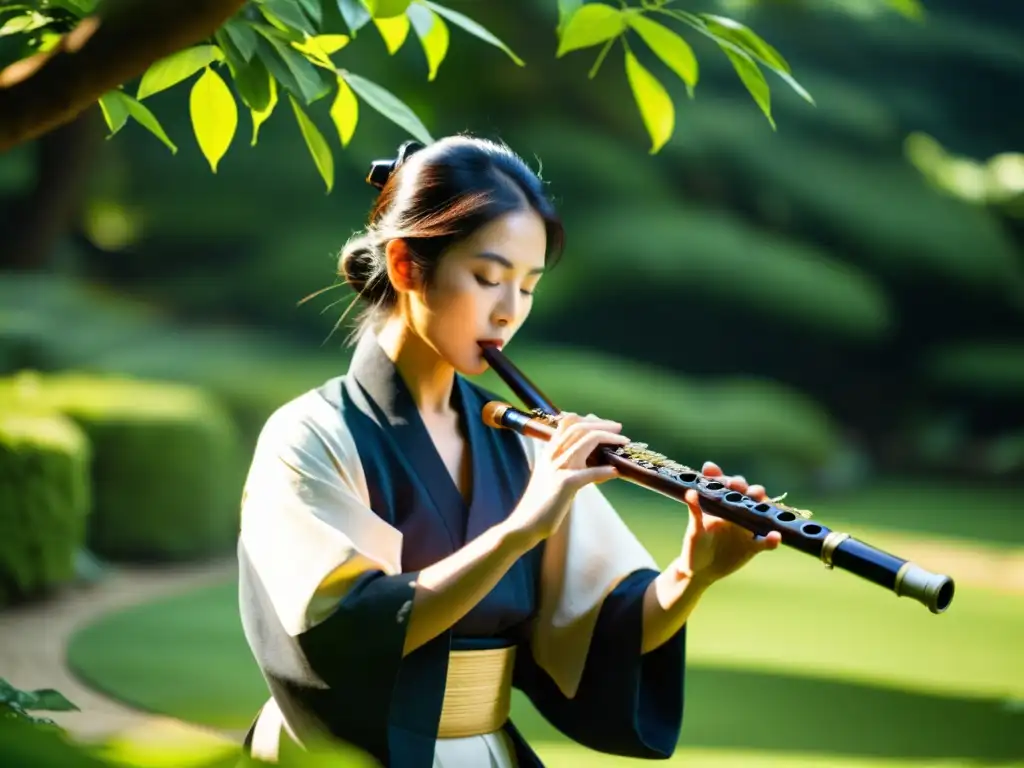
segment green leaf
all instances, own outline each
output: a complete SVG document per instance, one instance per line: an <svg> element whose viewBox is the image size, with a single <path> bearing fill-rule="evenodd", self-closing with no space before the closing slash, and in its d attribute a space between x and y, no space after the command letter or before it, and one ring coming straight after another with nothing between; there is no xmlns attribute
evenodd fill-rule
<svg viewBox="0 0 1024 768"><path fill-rule="evenodd" d="M257 144L259 129L263 122L267 120L272 113L278 101L277 81L270 77L269 85L270 96L266 107L262 109L250 109L253 121L253 130L251 142L251 147Z"/></svg>
<svg viewBox="0 0 1024 768"><path fill-rule="evenodd" d="M446 56L449 45L449 30L443 19L429 8L415 3L408 9L407 14L414 29L421 43L428 65L428 81L433 81L441 64Z"/></svg>
<svg viewBox="0 0 1024 768"><path fill-rule="evenodd" d="M682 11L666 11L669 15L689 25L702 34L713 40L724 50L732 51L742 58L752 58L758 60L774 72L803 98L811 104L815 106L815 101L808 91L799 84L790 72L775 65L761 55L745 46L735 42L735 35L727 34L720 34L712 31L704 20L693 14ZM764 43L769 49L769 58L774 49ZM781 59L781 55L775 52L776 58ZM787 68L789 63L783 62Z"/></svg>
<svg viewBox="0 0 1024 768"><path fill-rule="evenodd" d="M626 29L626 15L619 9L600 3L582 5L567 21L561 30L560 41L556 53L556 58L572 51L594 46L617 37Z"/></svg>
<svg viewBox="0 0 1024 768"><path fill-rule="evenodd" d="M190 77L213 62L221 59L223 55L218 46L206 44L192 47L181 50L152 64L143 75L135 97L141 100L170 87Z"/></svg>
<svg viewBox="0 0 1024 768"><path fill-rule="evenodd" d="M429 144L434 141L429 132L413 111L394 95L379 85L346 70L339 70L339 73L356 94L370 106L384 116L407 131L418 140L425 144Z"/></svg>
<svg viewBox="0 0 1024 768"><path fill-rule="evenodd" d="M349 36L340 34L325 34L312 37L309 42L314 43L319 49L328 55L335 53L343 48L349 43L351 38Z"/></svg>
<svg viewBox="0 0 1024 768"><path fill-rule="evenodd" d="M339 77L337 82L338 88L335 99L330 110L330 116L338 132L340 143L343 148L347 146L353 135L358 121L358 102L352 90L343 78Z"/></svg>
<svg viewBox="0 0 1024 768"><path fill-rule="evenodd" d="M512 51L506 44L477 22L458 12L428 0L417 0L417 1L471 34L503 51L519 66L525 66L525 62Z"/></svg>
<svg viewBox="0 0 1024 768"><path fill-rule="evenodd" d="M313 122L303 110L293 96L289 95L289 100L291 104L304 139L317 168L325 182L328 194L332 190L334 179L334 162L330 149L322 134Z"/></svg>
<svg viewBox="0 0 1024 768"><path fill-rule="evenodd" d="M673 104L665 89L655 77L643 67L628 49L625 53L625 66L626 74L643 121L652 141L650 154L655 154L661 149L671 136L674 130L675 112Z"/></svg>
<svg viewBox="0 0 1024 768"><path fill-rule="evenodd" d="M231 41L246 62L251 60L256 51L257 41L256 33L250 25L231 19L226 22L221 29Z"/></svg>
<svg viewBox="0 0 1024 768"><path fill-rule="evenodd" d="M265 108L270 98L270 84L272 79L268 70L261 59L255 58L247 62L235 48L229 39L224 39L223 44L229 69L234 83L243 102L252 110L260 110ZM218 30L217 35L220 41L223 30Z"/></svg>
<svg viewBox="0 0 1024 768"><path fill-rule="evenodd" d="M316 65L330 70L334 74L335 66L330 58L329 54L337 51L344 47L351 39L345 35L321 35L308 38L302 43L292 43L291 47L302 53Z"/></svg>
<svg viewBox="0 0 1024 768"><path fill-rule="evenodd" d="M558 0L558 20L557 31L560 33L566 22L576 11L583 4L583 0Z"/></svg>
<svg viewBox="0 0 1024 768"><path fill-rule="evenodd" d="M685 82L691 95L693 87L697 84L699 75L698 63L691 47L685 40L672 30L644 16L630 13L628 21L630 27L638 34L657 56Z"/></svg>
<svg viewBox="0 0 1024 768"><path fill-rule="evenodd" d="M293 0L259 0L260 10L270 23L276 26L282 24L289 29L299 31L307 35L316 35L316 30L304 13L300 5Z"/></svg>
<svg viewBox="0 0 1024 768"><path fill-rule="evenodd" d="M99 0L49 0L50 5L62 8L81 17L83 17L93 12L99 3Z"/></svg>
<svg viewBox="0 0 1024 768"><path fill-rule="evenodd" d="M309 104L324 96L329 90L329 83L325 84L318 74L315 67L307 58L262 27L256 27L261 34L257 47L258 55L272 75L290 92Z"/></svg>
<svg viewBox="0 0 1024 768"><path fill-rule="evenodd" d="M410 5L411 0L361 0L367 8L374 19L384 19L396 17L405 13Z"/></svg>
<svg viewBox="0 0 1024 768"><path fill-rule="evenodd" d="M747 54L723 47L724 53L728 56L741 80L755 101L767 118L774 131L776 125L771 113L770 96L770 90L764 77L757 65Z"/></svg>
<svg viewBox="0 0 1024 768"><path fill-rule="evenodd" d="M384 41L389 55L393 55L399 50L406 40L410 29L410 19L405 15L374 19L374 23Z"/></svg>
<svg viewBox="0 0 1024 768"><path fill-rule="evenodd" d="M113 136L123 127L127 120L128 116L127 105L121 97L123 95L121 91L117 90L112 90L101 96L99 100L101 111L110 131L108 138Z"/></svg>
<svg viewBox="0 0 1024 768"><path fill-rule="evenodd" d="M121 97L125 100L128 114L159 139L171 150L172 154L176 154L178 150L177 146L171 141L157 119L147 107L126 93L120 93Z"/></svg>
<svg viewBox="0 0 1024 768"><path fill-rule="evenodd" d="M40 28L52 21L52 18L46 16L35 11L29 12L31 13L13 17L7 20L0 29L0 37L32 31Z"/></svg>
<svg viewBox="0 0 1024 768"><path fill-rule="evenodd" d="M4 678L0 678L0 704L17 701L20 691L12 685Z"/></svg>
<svg viewBox="0 0 1024 768"><path fill-rule="evenodd" d="M309 18L318 26L323 22L323 8L320 0L298 0L298 2Z"/></svg>
<svg viewBox="0 0 1024 768"><path fill-rule="evenodd" d="M81 711L79 707L70 702L67 698L57 691L53 689L40 689L31 692L34 700L31 706L24 705L26 709L50 711Z"/></svg>
<svg viewBox="0 0 1024 768"><path fill-rule="evenodd" d="M190 96L190 113L197 141L213 172L217 173L217 166L229 147L237 128L238 119L237 106L229 89L221 77L212 68L207 68L193 86Z"/></svg>
<svg viewBox="0 0 1024 768"><path fill-rule="evenodd" d="M367 24L371 19L370 13L364 5L358 0L337 0L340 13L351 32L354 38L358 30Z"/></svg>
<svg viewBox="0 0 1024 768"><path fill-rule="evenodd" d="M710 14L700 14L710 32L714 35L733 42L754 58L759 59L772 68L791 74L790 66L777 50L746 26L734 20Z"/></svg>

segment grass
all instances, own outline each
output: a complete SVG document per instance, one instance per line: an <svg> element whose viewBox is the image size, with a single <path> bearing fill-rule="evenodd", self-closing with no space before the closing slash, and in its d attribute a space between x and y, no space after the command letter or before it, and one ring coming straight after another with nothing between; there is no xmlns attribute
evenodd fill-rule
<svg viewBox="0 0 1024 768"><path fill-rule="evenodd" d="M940 616L845 573L825 570L812 558L787 550L766 554L708 594L690 622L687 706L679 751L668 764L715 768L829 765L838 767L1024 764L1024 596L963 584L948 612ZM226 583L111 615L84 629L72 641L68 655L73 668L92 685L136 706L218 728L244 729L265 697L265 688L246 647L237 613L235 584ZM899 521L955 544L957 533L972 534L974 549L1000 551L1020 542L1000 520L1012 512L1006 496L912 488L897 503L915 500L917 511L868 509L849 499L817 514L827 526L850 520L881 546L891 534L881 523ZM673 555L686 520L671 503L610 488L609 495L661 563ZM550 767L648 764L595 754L566 741L517 693L512 716ZM955 513L967 498L974 526L966 526ZM869 493L862 498L882 502L887 498ZM948 514L927 514L946 505ZM925 565L943 571L943 561Z"/></svg>

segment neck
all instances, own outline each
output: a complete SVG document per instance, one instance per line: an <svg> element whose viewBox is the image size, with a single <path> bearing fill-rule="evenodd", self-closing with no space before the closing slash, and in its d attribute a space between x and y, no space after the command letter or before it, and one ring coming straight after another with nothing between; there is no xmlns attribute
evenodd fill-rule
<svg viewBox="0 0 1024 768"><path fill-rule="evenodd" d="M429 415L448 415L451 411L450 400L454 383L455 369L420 337L409 328L401 317L392 317L386 321L378 334L378 343L396 367L421 413Z"/></svg>

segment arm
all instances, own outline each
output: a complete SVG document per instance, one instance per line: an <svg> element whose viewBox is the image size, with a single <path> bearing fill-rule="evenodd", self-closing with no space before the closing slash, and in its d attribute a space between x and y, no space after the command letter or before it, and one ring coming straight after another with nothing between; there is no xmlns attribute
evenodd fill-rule
<svg viewBox="0 0 1024 768"><path fill-rule="evenodd" d="M448 557L421 571L415 583L415 594L405 640L403 655L407 655L454 625L496 585L516 560L523 556L534 544L532 537L505 522L494 526Z"/></svg>
<svg viewBox="0 0 1024 768"><path fill-rule="evenodd" d="M645 591L643 603L643 636L641 652L646 654L660 647L674 636L683 628L700 599L710 584L686 573L681 573L674 566L670 566L650 583Z"/></svg>
<svg viewBox="0 0 1024 768"><path fill-rule="evenodd" d="M698 493L689 490L684 499L689 509L690 517L680 556L650 584L644 596L642 653L647 653L659 647L681 630L704 593L710 585L736 571L760 552L777 548L781 540L780 534L774 531L763 537L755 537L746 529L722 519L703 514ZM759 501L766 497L765 488L759 485L748 486L743 476L725 477L719 467L711 462L706 462L701 470L703 474L722 478L727 487L745 494Z"/></svg>

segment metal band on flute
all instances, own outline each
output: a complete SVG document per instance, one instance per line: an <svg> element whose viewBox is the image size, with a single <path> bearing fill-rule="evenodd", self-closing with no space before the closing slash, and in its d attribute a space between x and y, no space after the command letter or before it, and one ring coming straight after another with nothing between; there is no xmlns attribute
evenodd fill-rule
<svg viewBox="0 0 1024 768"><path fill-rule="evenodd" d="M761 535L779 530L783 544L818 558L829 568L845 570L892 591L898 596L914 599L936 614L944 612L952 601L955 585L949 576L930 572L919 566L844 533L833 531L817 522L810 522L811 512L782 504L780 499L760 502L726 486L716 478L710 478L649 449L643 442L599 447L587 463L613 463L622 479L682 502L688 489L696 490L706 511ZM482 420L491 427L510 429L529 437L546 441L554 435L560 411L524 376L514 387L506 380L513 391L526 393L534 402L531 414L495 400L484 406ZM498 349L485 347L485 356L500 361L501 367L493 366L500 376L515 380L517 370Z"/></svg>

